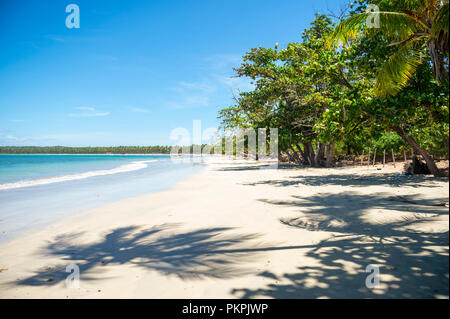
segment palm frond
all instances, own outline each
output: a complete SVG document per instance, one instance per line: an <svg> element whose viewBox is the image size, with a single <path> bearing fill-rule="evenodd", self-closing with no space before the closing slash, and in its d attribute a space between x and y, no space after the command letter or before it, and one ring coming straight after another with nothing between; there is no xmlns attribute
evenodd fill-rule
<svg viewBox="0 0 450 319"><path fill-rule="evenodd" d="M414 74L418 66L422 63L422 58L421 51L413 47L413 42L403 44L394 54L393 53L390 57L380 68L377 72L376 76L377 80L375 87L376 94L381 97L385 96L394 95L399 92L402 88L406 86L408 82Z"/></svg>
<svg viewBox="0 0 450 319"><path fill-rule="evenodd" d="M423 6L423 4L424 0L403 0L403 2L404 6L410 9L414 9ZM432 1L437 1L435 0L434 0Z"/></svg>
<svg viewBox="0 0 450 319"><path fill-rule="evenodd" d="M364 25L369 15L367 14L357 14L352 16L341 22L336 26L334 30L327 39L327 44L331 45L332 43L336 43L341 42L345 45L349 43L353 39L358 38L362 33Z"/></svg>
<svg viewBox="0 0 450 319"><path fill-rule="evenodd" d="M363 31L368 29L368 27L373 27L384 35L383 36L390 40L402 40L407 38L416 32L427 28L420 19L408 14L400 12L379 12L375 13L363 13L352 16L340 23L330 35L327 42L328 44L340 42L346 45L352 40L361 37L364 33ZM375 21L370 19L377 19L378 16L379 21ZM366 24L371 23L371 25Z"/></svg>

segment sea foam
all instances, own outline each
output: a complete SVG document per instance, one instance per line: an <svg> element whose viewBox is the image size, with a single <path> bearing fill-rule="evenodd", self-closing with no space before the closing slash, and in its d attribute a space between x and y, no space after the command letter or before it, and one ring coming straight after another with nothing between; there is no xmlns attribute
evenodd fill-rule
<svg viewBox="0 0 450 319"><path fill-rule="evenodd" d="M42 185L55 183L67 181L78 180L96 176L101 176L134 171L146 168L148 163L152 162L156 162L158 160L149 160L145 161L137 161L125 164L112 169L104 170L95 170L81 173L65 175L57 176L46 178L31 180L24 180L10 183L0 184L0 190L6 190L18 188L37 186Z"/></svg>

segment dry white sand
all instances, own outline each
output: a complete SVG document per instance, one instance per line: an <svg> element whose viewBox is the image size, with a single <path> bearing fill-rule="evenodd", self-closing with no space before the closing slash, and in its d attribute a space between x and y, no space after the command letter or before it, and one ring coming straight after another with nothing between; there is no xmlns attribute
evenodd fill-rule
<svg viewBox="0 0 450 319"><path fill-rule="evenodd" d="M448 298L449 275L448 252L449 208L441 205L448 202L449 180L430 177L398 177L399 168L386 167L381 169L362 167L325 169L302 168L262 169L253 165L209 165L204 171L180 182L170 190L129 199L67 217L43 229L31 231L0 245L0 298L324 298ZM78 265L81 271L79 288L66 288L66 267L69 263ZM366 288L366 267L370 264L379 266L380 282L377 288Z"/></svg>

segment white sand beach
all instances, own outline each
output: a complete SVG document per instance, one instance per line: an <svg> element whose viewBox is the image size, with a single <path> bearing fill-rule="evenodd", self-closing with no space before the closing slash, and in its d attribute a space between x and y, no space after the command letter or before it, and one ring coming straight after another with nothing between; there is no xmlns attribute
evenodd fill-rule
<svg viewBox="0 0 450 319"><path fill-rule="evenodd" d="M253 165L210 164L201 172L179 182L171 189L121 201L66 217L46 227L25 233L10 241L0 244L0 298L448 298L449 268L449 240L448 179L440 179L429 176L398 176L401 166L355 167L326 169L282 167L275 169ZM80 283L78 288L66 288L66 267L71 263L80 267ZM380 267L380 282L377 288L366 288L366 267L371 264Z"/></svg>

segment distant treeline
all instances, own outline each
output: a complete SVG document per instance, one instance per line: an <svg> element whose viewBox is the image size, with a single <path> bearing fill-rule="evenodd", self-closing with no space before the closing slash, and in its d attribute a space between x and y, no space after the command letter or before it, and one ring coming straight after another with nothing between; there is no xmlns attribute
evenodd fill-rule
<svg viewBox="0 0 450 319"><path fill-rule="evenodd" d="M170 154L170 146L158 146L128 146L106 147L76 147L54 146L49 147L27 146L0 146L0 154Z"/></svg>

